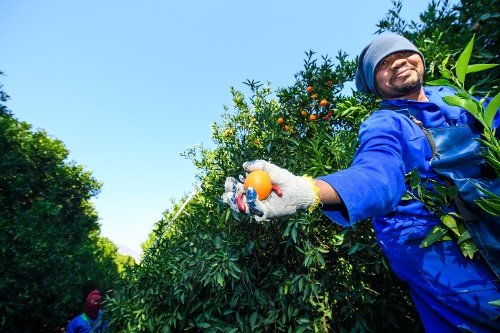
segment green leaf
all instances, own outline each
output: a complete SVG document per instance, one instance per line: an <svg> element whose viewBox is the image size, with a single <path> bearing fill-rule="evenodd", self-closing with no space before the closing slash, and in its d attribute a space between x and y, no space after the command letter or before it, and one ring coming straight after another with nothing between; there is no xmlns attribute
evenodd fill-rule
<svg viewBox="0 0 500 333"><path fill-rule="evenodd" d="M450 71L446 69L444 70L440 70L440 73L443 78L448 79L452 78L452 75Z"/></svg>
<svg viewBox="0 0 500 333"><path fill-rule="evenodd" d="M294 226L291 230L291 234L292 238L295 243L297 242L297 228Z"/></svg>
<svg viewBox="0 0 500 333"><path fill-rule="evenodd" d="M460 244L460 243L469 239L471 239L470 233L466 230L460 235L460 236L458 240L457 241L458 244Z"/></svg>
<svg viewBox="0 0 500 333"><path fill-rule="evenodd" d="M458 80L463 84L465 81L468 66L472 52L475 37L472 37L468 44L460 55L457 61L455 70Z"/></svg>
<svg viewBox="0 0 500 333"><path fill-rule="evenodd" d="M224 275L223 277L222 273L218 272L220 273L217 273L217 283L221 286L225 285L224 284Z"/></svg>
<svg viewBox="0 0 500 333"><path fill-rule="evenodd" d="M258 313L256 312L258 311L256 311L252 313L249 319L252 330L253 328L254 330L256 322Z"/></svg>
<svg viewBox="0 0 500 333"><path fill-rule="evenodd" d="M481 209L492 215L496 216L500 216L500 204L498 200L499 199L494 199L482 198L478 200L477 199L476 203Z"/></svg>
<svg viewBox="0 0 500 333"><path fill-rule="evenodd" d="M222 241L220 237L221 236L217 236L215 240L215 245L217 249L218 247L218 249L222 247Z"/></svg>
<svg viewBox="0 0 500 333"><path fill-rule="evenodd" d="M329 253L329 250L325 248L319 247L317 248L318 252L323 253Z"/></svg>
<svg viewBox="0 0 500 333"><path fill-rule="evenodd" d="M468 65L467 69L466 74L473 73L490 69L495 67L499 65L497 64L471 64L473 65Z"/></svg>
<svg viewBox="0 0 500 333"><path fill-rule="evenodd" d="M441 219L442 223L448 227L452 232L458 236L460 236L459 232L458 231L456 220L450 215L445 215L441 217Z"/></svg>
<svg viewBox="0 0 500 333"><path fill-rule="evenodd" d="M436 79L438 80L434 80L426 82L426 85L437 86L454 86L451 82L445 79Z"/></svg>
<svg viewBox="0 0 500 333"><path fill-rule="evenodd" d="M498 307L500 307L500 298L499 300L493 301L488 302L488 304Z"/></svg>
<svg viewBox="0 0 500 333"><path fill-rule="evenodd" d="M411 188L412 189L416 189L417 187L421 182L421 177L417 170L414 170L407 175L409 179L409 184Z"/></svg>
<svg viewBox="0 0 500 333"><path fill-rule="evenodd" d="M406 201L415 199L414 198L414 197L410 192L406 192L401 198L401 200Z"/></svg>
<svg viewBox="0 0 500 333"><path fill-rule="evenodd" d="M472 259L474 254L477 250L476 246L472 240L473 239L467 239L459 244L461 250L463 255Z"/></svg>
<svg viewBox="0 0 500 333"><path fill-rule="evenodd" d="M443 60L441 64L442 67L445 68L449 60L450 56L448 56L450 55L446 56Z"/></svg>
<svg viewBox="0 0 500 333"><path fill-rule="evenodd" d="M485 110L484 116L484 120L485 124L491 128L493 123L494 118L500 107L500 93L497 93L493 99L489 102Z"/></svg>
<svg viewBox="0 0 500 333"><path fill-rule="evenodd" d="M436 225L420 244L420 247L427 247L440 240L445 236L448 230L449 229L442 225Z"/></svg>
<svg viewBox="0 0 500 333"><path fill-rule="evenodd" d="M356 252L359 248L360 247L358 243L357 243L349 249L348 254L349 255L350 255Z"/></svg>
<svg viewBox="0 0 500 333"><path fill-rule="evenodd" d="M500 200L500 196L499 196L492 192L487 190L476 184L472 182L471 182L475 187L483 193L490 197L495 198L498 200Z"/></svg>
<svg viewBox="0 0 500 333"><path fill-rule="evenodd" d="M477 103L470 99L461 98L461 97L454 95L456 96L447 96L443 97L443 100L448 104L453 106L457 106L461 107L465 109L475 117L479 120L483 120L480 117L479 110L479 106Z"/></svg>
<svg viewBox="0 0 500 333"><path fill-rule="evenodd" d="M344 240L344 234L335 234L333 237L333 244L337 246L342 245L342 244Z"/></svg>

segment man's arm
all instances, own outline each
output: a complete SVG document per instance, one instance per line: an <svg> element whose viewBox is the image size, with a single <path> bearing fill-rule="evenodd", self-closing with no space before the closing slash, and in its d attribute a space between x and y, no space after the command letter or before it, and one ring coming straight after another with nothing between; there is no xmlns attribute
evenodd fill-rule
<svg viewBox="0 0 500 333"><path fill-rule="evenodd" d="M315 179L315 184L318 189L319 189L318 194L320 201L323 205L338 205L342 203L342 201L336 190L329 184L326 182L320 179Z"/></svg>

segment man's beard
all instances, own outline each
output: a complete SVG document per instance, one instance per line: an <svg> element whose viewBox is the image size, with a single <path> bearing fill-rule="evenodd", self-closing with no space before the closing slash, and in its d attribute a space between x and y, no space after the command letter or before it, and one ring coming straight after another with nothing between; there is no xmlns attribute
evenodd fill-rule
<svg viewBox="0 0 500 333"><path fill-rule="evenodd" d="M408 69L415 72L417 76L417 79L408 82L404 81L403 83L398 83L396 79L394 77L391 81L394 90L395 90L401 95L406 95L411 93L420 89L423 83L423 77L417 69L418 68L414 67L410 69Z"/></svg>

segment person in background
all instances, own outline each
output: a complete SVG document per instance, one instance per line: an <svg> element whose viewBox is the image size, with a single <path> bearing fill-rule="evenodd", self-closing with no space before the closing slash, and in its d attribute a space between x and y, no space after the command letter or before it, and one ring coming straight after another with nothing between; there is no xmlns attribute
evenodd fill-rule
<svg viewBox="0 0 500 333"><path fill-rule="evenodd" d="M453 161L455 152L440 143L447 142L451 148L462 142L477 142L474 120L464 109L446 104L442 97L456 94L450 87L424 87L425 60L422 54L412 42L397 34L387 33L378 36L360 53L356 76L356 86L360 92L373 94L382 98L381 107L363 122L359 132L359 147L350 168L314 179L297 175L264 160L245 162L243 167L247 173L258 169L268 172L272 182L281 188L281 196L273 192L266 200L260 200L251 188L244 194L243 185L234 178L227 177L223 197L233 210L251 215L258 221L289 215L303 209L312 210L320 206L326 216L340 226L347 227L371 217L378 243L396 275L407 285L426 332L500 332L500 308L490 303L500 300L500 289L498 280L499 242L491 248L489 264L483 258L471 259L464 257L455 240L438 242L428 247L420 248L421 242L440 221L418 200L401 200L403 194L410 189L405 181L405 175L416 169L424 180L442 181L440 170L430 164L438 157L442 162ZM493 229L477 232L482 237L500 235L500 224L498 217L481 220L476 226L488 226ZM445 134L437 144L437 155L423 129L436 129ZM495 176L489 180L491 191L499 195L499 181ZM472 177L482 177L479 166ZM455 169L467 161L449 164ZM456 175L465 170L452 170Z"/></svg>
<svg viewBox="0 0 500 333"><path fill-rule="evenodd" d="M108 333L108 326L106 322L103 317L103 312L101 308L101 295L99 290L95 289L89 293L86 299L85 304L85 312L72 319L67 328L66 333Z"/></svg>

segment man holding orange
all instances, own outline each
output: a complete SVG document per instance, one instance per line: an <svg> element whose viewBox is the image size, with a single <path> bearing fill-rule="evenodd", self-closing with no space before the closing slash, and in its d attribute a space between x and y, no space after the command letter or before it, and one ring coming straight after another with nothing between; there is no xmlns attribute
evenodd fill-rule
<svg viewBox="0 0 500 333"><path fill-rule="evenodd" d="M259 221L292 214L302 209L315 209L320 202L322 210L333 222L346 228L361 220L372 218L378 242L396 275L407 284L424 326L427 332L453 332L457 331L500 332L500 308L489 303L500 300L500 287L498 283L500 244L496 239L486 253L488 264L481 259L469 259L463 256L455 241L446 241L424 248L419 247L422 240L440 221L419 200L401 201L402 196L408 190L404 175L416 169L424 180L442 180L442 172L431 165L436 155L422 127L444 134L444 142L475 142L473 120L466 110L445 104L442 97L456 94L450 87L423 87L425 64L424 57L417 47L404 37L394 34L382 34L375 38L360 54L356 77L356 86L360 91L377 95L383 99L380 109L375 112L362 124L359 134L359 147L350 168L314 179L297 176L277 166L262 160L246 162L243 166L246 171L262 170L269 173L272 183L280 187L282 196L271 193L266 200L260 200L252 189L248 189L242 206L235 203L244 187L233 178L227 178L223 199L233 210L251 214ZM497 217L488 217L478 223L478 236L500 235L500 223ZM459 155L453 149L443 150L438 146L439 156L445 163ZM496 194L500 194L499 178L492 178L489 189ZM464 170L453 170L455 176ZM479 230L484 225L487 229Z"/></svg>

